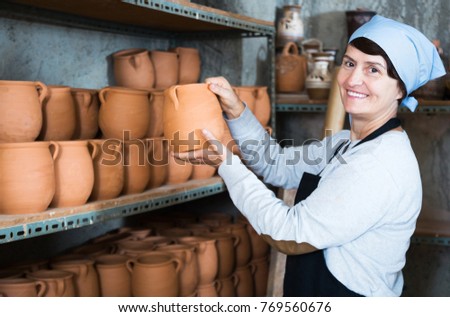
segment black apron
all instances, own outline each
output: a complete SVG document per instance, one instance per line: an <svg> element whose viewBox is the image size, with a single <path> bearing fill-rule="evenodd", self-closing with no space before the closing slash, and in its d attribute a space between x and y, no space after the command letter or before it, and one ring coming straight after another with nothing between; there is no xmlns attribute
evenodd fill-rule
<svg viewBox="0 0 450 317"><path fill-rule="evenodd" d="M345 297L362 296L350 290L333 276L327 267L322 249L311 253L296 255L288 255L286 261L286 265L284 281L284 296L289 297ZM305 172L301 179L295 198L295 205L306 198L317 188L321 178L320 173L316 175ZM355 147L366 142L374 139L384 133L400 126L400 120L396 118L392 118L382 126L356 144ZM337 149L331 159L339 152L345 142L343 142Z"/></svg>

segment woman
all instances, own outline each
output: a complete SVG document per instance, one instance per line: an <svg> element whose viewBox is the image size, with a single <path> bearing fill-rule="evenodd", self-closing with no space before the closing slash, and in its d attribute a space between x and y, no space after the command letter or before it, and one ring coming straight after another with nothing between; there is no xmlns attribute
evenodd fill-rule
<svg viewBox="0 0 450 317"><path fill-rule="evenodd" d="M400 103L414 111L417 101L408 94L427 82L446 73L435 47L416 29L380 16L375 16L355 32L349 41L338 76L341 97L346 111L351 117L351 130L342 131L318 143L282 149L274 142L256 142L251 140L265 140L265 131L251 113L233 92L228 82L221 77L207 79L211 90L218 96L233 137L239 141L246 165L224 148L207 130L203 132L213 145L217 155L212 158L207 152L177 153L178 157L196 162L207 160L219 162L219 173L224 180L234 203L260 234L275 247L288 254L284 284L284 296L400 296L403 286L402 269L405 264L405 256L421 206L422 193L419 168L407 135L396 116ZM290 207L280 200L254 175L261 175L265 182L282 188L298 188L295 205ZM335 151L327 151L329 142L334 146Z"/></svg>

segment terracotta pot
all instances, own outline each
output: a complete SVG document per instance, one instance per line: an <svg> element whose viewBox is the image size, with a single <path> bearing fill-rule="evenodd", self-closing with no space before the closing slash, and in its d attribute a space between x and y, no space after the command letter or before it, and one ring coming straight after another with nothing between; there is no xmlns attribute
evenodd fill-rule
<svg viewBox="0 0 450 317"><path fill-rule="evenodd" d="M153 250L154 246L153 242L142 239L143 240L132 240L122 241L117 243L117 249L116 253L120 255L125 255L129 257L136 257L147 253Z"/></svg>
<svg viewBox="0 0 450 317"><path fill-rule="evenodd" d="M180 237L176 239L177 243L184 244L194 245L196 248L196 252L199 269L199 285L209 284L213 283L217 276L218 270L218 252L216 246L216 239L211 237L195 236L191 236L189 237Z"/></svg>
<svg viewBox="0 0 450 317"><path fill-rule="evenodd" d="M251 245L252 252L252 259L257 259L265 257L269 254L270 250L270 246L255 230L248 222L247 220L241 220L240 218L239 222L245 223L245 227L249 236Z"/></svg>
<svg viewBox="0 0 450 317"><path fill-rule="evenodd" d="M41 130L43 118L42 111L42 106L44 101L48 96L48 87L43 83L38 81L34 82L30 81L12 81L0 80L0 142L27 142L34 141L38 136Z"/></svg>
<svg viewBox="0 0 450 317"><path fill-rule="evenodd" d="M195 247L191 245L173 244L174 245L158 246L155 250L161 251L168 252L172 254L179 259L182 263L182 267L178 276L179 278L179 285L180 291L179 295L184 297L189 296L196 291L199 282L198 271L198 264L197 257L195 253Z"/></svg>
<svg viewBox="0 0 450 317"><path fill-rule="evenodd" d="M237 277L238 281L236 288L236 295L239 297L250 297L254 296L255 291L254 290L253 273L252 275L251 267L248 265L244 265L246 266L237 267L234 273Z"/></svg>
<svg viewBox="0 0 450 317"><path fill-rule="evenodd" d="M266 86L255 86L256 93L255 108L254 113L256 117L261 124L261 125L266 126L268 125L271 115L271 103L269 95L267 89L269 88Z"/></svg>
<svg viewBox="0 0 450 317"><path fill-rule="evenodd" d="M269 271L269 267L268 256L261 258L257 259L253 259L250 263L251 272L253 276L254 290L255 291L254 296L261 297L267 296L267 288Z"/></svg>
<svg viewBox="0 0 450 317"><path fill-rule="evenodd" d="M133 89L121 87L105 87L99 91L99 96L101 104L99 112L99 127L101 130L104 138L113 138L123 140L137 139L145 137L147 133L150 120L150 116L149 91Z"/></svg>
<svg viewBox="0 0 450 317"><path fill-rule="evenodd" d="M45 295L46 289L46 284L40 281L36 281L31 279L25 278L5 278L0 280L0 293L2 296L13 297L41 297Z"/></svg>
<svg viewBox="0 0 450 317"><path fill-rule="evenodd" d="M126 266L126 263L129 258L127 256L121 255L110 254L108 255L102 255L95 258L95 267L98 272L101 296L106 297L131 297L131 275Z"/></svg>
<svg viewBox="0 0 450 317"><path fill-rule="evenodd" d="M76 127L76 115L74 98L71 93L71 88L68 86L64 86L48 85L49 95L43 104L43 123L39 138L40 140L57 141L64 141L71 140L74 135Z"/></svg>
<svg viewBox="0 0 450 317"><path fill-rule="evenodd" d="M245 102L248 108L254 113L255 109L256 99L257 95L257 91L256 91L254 86L236 86L238 87L233 87L233 88L235 92L241 100L241 101Z"/></svg>
<svg viewBox="0 0 450 317"><path fill-rule="evenodd" d="M229 233L210 232L200 235L206 237L210 237L216 239L216 246L218 253L218 269L217 278L222 279L231 276L234 271L236 266L235 255L235 249L239 241L234 235Z"/></svg>
<svg viewBox="0 0 450 317"><path fill-rule="evenodd" d="M205 179L213 177L216 173L218 167L205 164L194 164L193 167L192 173L190 178L193 179Z"/></svg>
<svg viewBox="0 0 450 317"><path fill-rule="evenodd" d="M182 262L170 253L159 251L155 251L135 259L129 259L126 264L131 276L132 296L159 297L174 297L179 295L178 275L182 267Z"/></svg>
<svg viewBox="0 0 450 317"><path fill-rule="evenodd" d="M170 155L169 154L168 163L169 161L168 168L168 173L166 181L166 184L178 184L186 182L189 180L192 173L193 168L192 164L186 161L180 160Z"/></svg>
<svg viewBox="0 0 450 317"><path fill-rule="evenodd" d="M204 128L207 129L220 140L223 134L223 119L221 107L215 94L210 91L207 84L190 84L188 85L177 85L165 90L164 121L164 135L170 142L170 147L175 152L184 152L202 148L206 148L209 144L203 136L200 130Z"/></svg>
<svg viewBox="0 0 450 317"><path fill-rule="evenodd" d="M0 143L0 166L2 166L2 171L0 174L0 214L20 214L37 213L47 209L55 194L55 183L54 160L59 154L59 150L48 142L37 142L11 143Z"/></svg>
<svg viewBox="0 0 450 317"><path fill-rule="evenodd" d="M190 47L177 47L169 50L178 53L178 84L187 84L196 83L199 81L201 72L201 63L200 54L198 49Z"/></svg>
<svg viewBox="0 0 450 317"><path fill-rule="evenodd" d="M131 227L127 232L131 234L133 238L134 239L141 240L151 235L152 233L152 229L147 227Z"/></svg>
<svg viewBox="0 0 450 317"><path fill-rule="evenodd" d="M124 157L123 161L124 167L124 185L122 191L123 195L139 193L143 192L146 188L151 176L151 171L147 157L148 153L146 146L145 140L132 140L123 142L123 149Z"/></svg>
<svg viewBox="0 0 450 317"><path fill-rule="evenodd" d="M27 278L45 283L46 287L46 290L44 294L45 297L72 297L76 296L74 276L72 272L57 270L42 270L31 272L27 274Z"/></svg>
<svg viewBox="0 0 450 317"><path fill-rule="evenodd" d="M154 88L159 89L166 89L178 83L178 58L177 53L173 52L156 50L151 50L150 55L154 65L155 73L155 83Z"/></svg>
<svg viewBox="0 0 450 317"><path fill-rule="evenodd" d="M80 259L76 260L62 260L54 261L50 264L53 269L70 272L72 272L74 275L76 294L81 297L95 297L100 295L100 290L98 276L97 272L94 266L94 261L90 259Z"/></svg>
<svg viewBox="0 0 450 317"><path fill-rule="evenodd" d="M147 134L145 136L149 138L154 137L162 137L164 132L163 127L163 118L164 96L164 90L160 90L152 89L150 92L150 97L149 101L150 109L150 116Z"/></svg>
<svg viewBox="0 0 450 317"><path fill-rule="evenodd" d="M98 130L98 118L99 106L100 102L98 96L98 91L94 89L71 88L71 93L74 100L76 120L76 124L74 133L72 139L78 139L85 140L94 138L97 134Z"/></svg>
<svg viewBox="0 0 450 317"><path fill-rule="evenodd" d="M236 275L233 275L222 278L220 278L216 281L218 281L217 285L220 285L219 289L217 290L218 294L218 296L223 297L235 297L237 296L236 291L237 286L239 281L237 276Z"/></svg>
<svg viewBox="0 0 450 317"><path fill-rule="evenodd" d="M54 196L50 206L56 208L82 205L86 203L92 191L94 182L94 178L93 159L96 155L96 147L88 147L88 141L57 141L59 148L59 154L55 161L55 172L56 188Z"/></svg>
<svg viewBox="0 0 450 317"><path fill-rule="evenodd" d="M169 154L168 141L161 137L150 138L146 140L147 144L148 154L148 159L150 170L150 175L149 181L146 188L149 189L155 188L161 186L166 183L168 175L169 169Z"/></svg>
<svg viewBox="0 0 450 317"><path fill-rule="evenodd" d="M221 282L217 280L207 284L202 284L198 285L197 290L197 297L217 297L219 296L219 292L221 289Z"/></svg>
<svg viewBox="0 0 450 317"><path fill-rule="evenodd" d="M225 232L230 233L234 235L238 238L238 242L235 248L236 262L236 266L239 267L246 266L249 262L252 257L251 249L251 245L249 236L244 224L242 223L232 223L230 224L222 225L219 227L214 227L211 229L215 232Z"/></svg>
<svg viewBox="0 0 450 317"><path fill-rule="evenodd" d="M95 139L89 141L97 148L96 152L97 152L93 159L94 179L93 188L89 200L93 201L109 199L115 198L119 196L123 188L125 175L123 161L123 146L121 141L116 139L101 140Z"/></svg>
<svg viewBox="0 0 450 317"><path fill-rule="evenodd" d="M281 92L290 93L303 91L305 88L305 83L307 72L307 57L303 55L299 55L297 43L289 42L284 47L282 53L276 56L276 91Z"/></svg>
<svg viewBox="0 0 450 317"><path fill-rule="evenodd" d="M120 86L136 89L150 89L154 87L155 79L155 71L153 63L147 50L138 48L133 48L119 51L113 54L113 63L114 77L117 85Z"/></svg>

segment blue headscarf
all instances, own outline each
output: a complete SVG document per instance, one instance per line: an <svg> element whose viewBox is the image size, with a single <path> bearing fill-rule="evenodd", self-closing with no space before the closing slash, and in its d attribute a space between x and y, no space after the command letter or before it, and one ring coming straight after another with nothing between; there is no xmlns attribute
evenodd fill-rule
<svg viewBox="0 0 450 317"><path fill-rule="evenodd" d="M376 15L371 20L360 27L351 35L349 42L356 38L363 37L371 40L380 46L385 52L390 59L403 83L406 85L407 95L402 101L402 105L408 107L411 111L415 110L418 104L417 100L409 94L431 80L445 75L446 71L441 59L435 46L420 32L416 29L405 24Z"/></svg>

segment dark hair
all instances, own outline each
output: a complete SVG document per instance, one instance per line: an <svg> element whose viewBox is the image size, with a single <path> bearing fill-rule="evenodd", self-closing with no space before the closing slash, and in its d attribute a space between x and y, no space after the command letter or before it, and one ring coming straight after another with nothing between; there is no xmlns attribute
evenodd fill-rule
<svg viewBox="0 0 450 317"><path fill-rule="evenodd" d="M359 37L352 40L349 44L366 54L371 55L378 55L382 56L385 60L387 64L387 72L388 76L394 79L398 80L400 89L402 93L402 100L407 94L406 87L404 83L398 74L395 68L390 59L382 48L377 44L371 40L363 37Z"/></svg>

